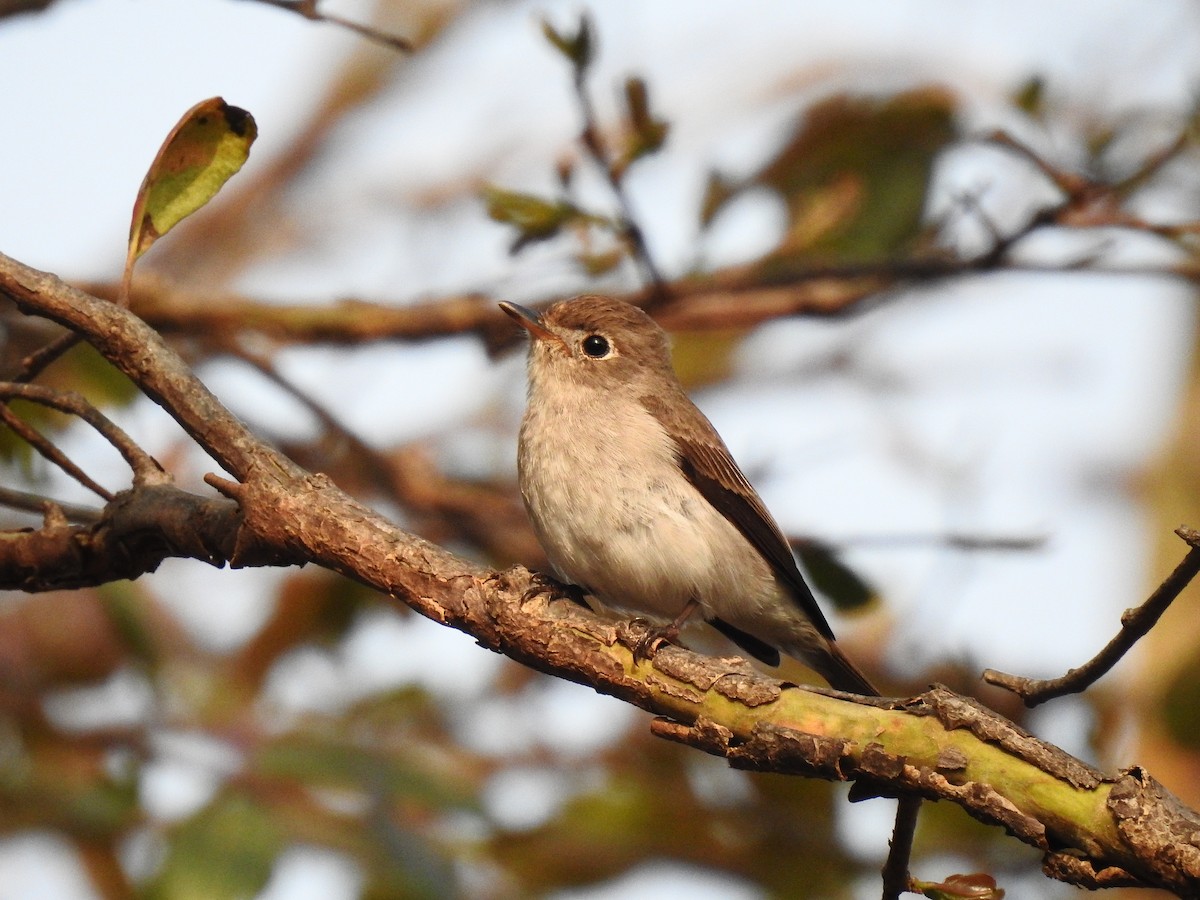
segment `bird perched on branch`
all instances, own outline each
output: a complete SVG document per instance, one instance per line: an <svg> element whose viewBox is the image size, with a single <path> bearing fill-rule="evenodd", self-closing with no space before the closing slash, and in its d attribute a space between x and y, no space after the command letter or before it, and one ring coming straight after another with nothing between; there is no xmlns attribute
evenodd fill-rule
<svg viewBox="0 0 1200 900"><path fill-rule="evenodd" d="M779 528L710 422L687 396L672 369L667 334L641 308L602 296L585 296L553 304L542 315L508 302L499 306L531 335L528 359L528 401L520 431L518 461L521 492L536 534L557 574L609 605L671 623L650 632L652 638L674 639L685 621L696 613L748 653L769 665L779 665L781 652L805 662L838 690L862 694L879 693L841 651Z"/></svg>

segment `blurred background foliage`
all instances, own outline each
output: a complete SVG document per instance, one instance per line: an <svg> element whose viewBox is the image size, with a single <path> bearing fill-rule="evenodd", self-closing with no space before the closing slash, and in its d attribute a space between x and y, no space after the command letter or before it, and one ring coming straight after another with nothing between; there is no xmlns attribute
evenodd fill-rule
<svg viewBox="0 0 1200 900"><path fill-rule="evenodd" d="M406 637L390 651L400 656L439 639L405 610L327 572L305 568L261 584L272 596L263 620L242 641L215 647L196 637L186 619L205 616L207 597L178 585L179 566L154 578L83 591L5 597L0 608L0 830L65 837L96 897L211 898L307 896L277 884L282 860L297 849L334 853L344 892L366 898L592 896L571 891L663 867L710 873L715 896L870 897L882 852L877 825L846 809L844 787L804 779L747 774L650 736L644 716L586 699L508 661L491 661L484 690L457 689L421 679L281 703L289 682L305 684L305 666L338 668L366 624L393 618ZM942 240L949 220L973 213L969 197L944 216L931 215L930 185L940 159L974 140L959 93L937 83L850 92L832 72L819 98L806 98L767 162L745 176L712 172L693 224L702 232L740 195L768 192L783 211L782 237L758 257L714 270L698 262L678 283L783 287L819 273L862 282L868 307L912 286L898 274L971 262ZM334 416L311 436L276 435L298 461L397 515L409 528L499 566L542 563L510 482L456 477L425 444L365 445ZM366 44L345 59L287 154L237 181L231 195L159 248L156 270L166 283L217 292L253 260L299 252L280 201L319 163L327 136L376 99L407 58ZM1118 689L1102 686L1085 700L1091 734L1070 748L1104 764L1136 758L1195 805L1200 727L1195 629L1177 628L1153 637L1157 664ZM645 261L618 203L594 208L577 188L583 152L564 160L542 190L472 183L473 215L503 223L514 255L547 243L573 258L575 285L610 289ZM1068 891L1040 879L1037 855L946 805L925 809L914 868L991 872L1017 896L1059 896ZM1048 206L1026 197L1018 222L1102 196L1117 225L1127 195L1103 191L1133 173L1170 182L1173 172L1147 171L1158 145L1142 144L1124 168L1112 162L1139 122L1073 120L1075 185L1064 180ZM626 82L614 121L597 122L591 148L618 198L642 158L654 154L678 125L657 109L654 81ZM1155 536L1197 516L1196 387L1193 373L1172 448L1140 483ZM832 603L873 615L851 647L869 669L881 671L887 590L839 560L839 547L809 537L797 546ZM678 333L676 365L692 387L724 379L746 327ZM133 403L133 389L89 348L76 348L47 377L111 410ZM382 1L369 13L371 25L386 33L401 28L421 53L474 7ZM918 690L933 679L979 693L974 670L964 661L880 678L895 693ZM1046 84L1032 73L1007 100L1013 117L1056 129L1055 117L1081 114L1046 106ZM198 365L227 355L256 359L237 334L180 333L172 339ZM601 734L540 735L536 712L554 699L600 721ZM7 475L31 491L47 484L45 466L6 430L0 437ZM549 36L564 55L563 86L587 85L587 55L574 24ZM51 336L49 328L9 315L3 353L7 367ZM1191 110L1183 110L1175 165L1196 166ZM52 435L64 435L65 418L17 405L20 414ZM981 697L1008 716L1036 726L1006 694L984 690ZM1165 537L1150 571L1166 574L1182 550ZM1175 243L1184 265L1196 263L1190 233L1157 235ZM187 458L186 447L170 442L155 451L168 467ZM650 881L617 882L609 896L632 896ZM1176 621L1193 621L1196 597L1190 592ZM446 657L485 651L447 644Z"/></svg>

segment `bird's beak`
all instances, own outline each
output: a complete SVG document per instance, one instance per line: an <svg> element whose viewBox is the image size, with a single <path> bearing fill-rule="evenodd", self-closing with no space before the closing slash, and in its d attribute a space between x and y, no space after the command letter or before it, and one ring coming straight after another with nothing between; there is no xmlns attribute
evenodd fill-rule
<svg viewBox="0 0 1200 900"><path fill-rule="evenodd" d="M548 329L543 323L540 316L528 308L509 302L500 302L498 306L536 339L556 342L565 348L566 344L561 337Z"/></svg>

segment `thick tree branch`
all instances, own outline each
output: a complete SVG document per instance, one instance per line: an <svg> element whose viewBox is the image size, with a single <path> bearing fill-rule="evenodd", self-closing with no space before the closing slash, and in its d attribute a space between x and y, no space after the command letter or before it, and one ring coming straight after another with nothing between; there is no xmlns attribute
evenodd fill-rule
<svg viewBox="0 0 1200 900"><path fill-rule="evenodd" d="M408 447L385 453L370 446L314 398L280 375L267 357L239 348L226 350L247 363L306 407L319 421L328 434L335 435L353 455L356 471L364 481L401 505L414 521L414 529L434 539L464 538L493 558L539 560L542 552L530 528L523 508L510 492L492 486L445 476L420 448ZM303 461L303 448L287 448L298 460Z"/></svg>
<svg viewBox="0 0 1200 900"><path fill-rule="evenodd" d="M133 579L153 570L166 558L192 558L220 567L236 557L241 565L285 565L305 562L303 557L289 557L269 543L254 541L241 528L241 513L236 504L222 498L202 498L164 483L137 487L118 494L93 522L73 526L53 503L40 529L0 532L0 589L34 592L95 586L122 579Z"/></svg>
<svg viewBox="0 0 1200 900"><path fill-rule="evenodd" d="M0 18L23 13L39 12L50 6L55 0L0 0Z"/></svg>
<svg viewBox="0 0 1200 900"><path fill-rule="evenodd" d="M974 703L940 688L902 701L874 700L806 689L765 677L738 660L705 658L678 647L665 647L650 661L633 659L639 629L606 622L578 606L529 591L535 582L524 568L496 574L397 528L338 489L325 476L309 474L257 439L212 396L154 331L131 313L0 255L0 290L27 312L47 316L81 333L163 407L239 481L208 480L237 501L240 515L229 520L232 564L256 564L265 546L280 559L312 561L373 586L432 619L470 633L480 644L543 671L587 685L659 715L655 732L725 757L735 766L837 779L859 779L886 788L954 802L982 821L997 824L1044 853L1053 876L1089 886L1123 883L1162 887L1190 897L1200 893L1200 816L1182 806L1139 768L1105 776Z"/></svg>

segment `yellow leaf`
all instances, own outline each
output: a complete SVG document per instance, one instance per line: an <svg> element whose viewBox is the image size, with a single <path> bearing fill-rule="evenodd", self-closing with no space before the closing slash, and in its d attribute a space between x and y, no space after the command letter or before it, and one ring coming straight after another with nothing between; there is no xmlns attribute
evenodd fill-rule
<svg viewBox="0 0 1200 900"><path fill-rule="evenodd" d="M168 135L144 178L134 206L125 275L126 287L135 262L160 237L215 196L227 180L241 168L257 135L256 122L247 111L228 105L220 96L200 102L185 114Z"/></svg>

